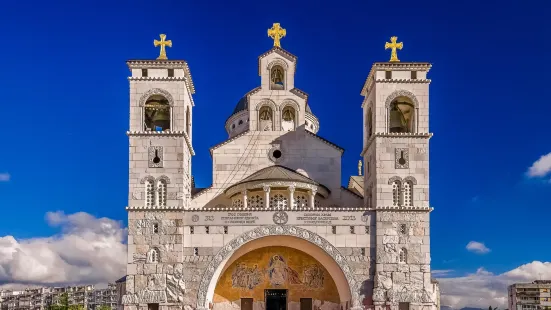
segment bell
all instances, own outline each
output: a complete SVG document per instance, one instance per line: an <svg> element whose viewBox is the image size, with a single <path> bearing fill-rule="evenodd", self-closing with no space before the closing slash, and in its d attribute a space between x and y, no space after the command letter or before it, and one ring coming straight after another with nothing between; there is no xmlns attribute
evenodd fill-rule
<svg viewBox="0 0 551 310"><path fill-rule="evenodd" d="M403 116L401 112L396 108L390 111L390 118L389 131L392 133L402 132L406 132L406 128L404 124L403 123Z"/></svg>
<svg viewBox="0 0 551 310"><path fill-rule="evenodd" d="M169 129L170 129L170 119L169 110L167 109L159 109L154 114L152 119L153 129L157 131L163 131Z"/></svg>

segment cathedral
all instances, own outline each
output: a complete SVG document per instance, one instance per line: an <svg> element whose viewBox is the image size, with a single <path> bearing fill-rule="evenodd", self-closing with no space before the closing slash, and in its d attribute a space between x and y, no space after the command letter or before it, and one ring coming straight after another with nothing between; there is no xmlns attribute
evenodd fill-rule
<svg viewBox="0 0 551 310"><path fill-rule="evenodd" d="M397 55L404 45L393 36L384 46L390 53L390 61L373 64L362 89L363 149L357 175L350 176L347 186L341 186L342 148L318 135L320 124L306 92L295 84L297 57L280 46L287 31L276 22L267 34L273 41L273 47L258 57L259 84L240 99L224 125L229 137L210 148L212 159L212 185L206 188L197 188L192 177L194 85L187 61L167 59L167 49L173 43L163 35L153 44L161 50L156 60L129 60L130 107L129 150L128 246L126 292L122 300L125 310L228 310L233 309L256 310L437 310L439 306L439 285L431 276L430 264L429 145L429 71L432 64L421 62L400 62Z"/></svg>

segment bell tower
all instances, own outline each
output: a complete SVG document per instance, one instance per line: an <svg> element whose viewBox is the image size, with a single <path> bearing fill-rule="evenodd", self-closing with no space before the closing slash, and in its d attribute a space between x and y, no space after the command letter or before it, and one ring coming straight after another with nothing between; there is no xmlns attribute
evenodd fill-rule
<svg viewBox="0 0 551 310"><path fill-rule="evenodd" d="M431 279L430 266L430 242L429 215L432 210L429 205L429 140L432 135L429 131L429 90L430 80L426 78L432 64L420 62L399 62L397 50L403 49L403 43L398 43L395 36L385 45L385 49L391 49L390 61L374 63L361 92L364 99L362 106L363 110L363 148L362 155L364 159L364 198L365 206L373 210L376 220L376 260L373 282L369 286L373 287L372 301L375 309L409 310L436 309L439 291L438 284Z"/></svg>
<svg viewBox="0 0 551 310"><path fill-rule="evenodd" d="M127 133L129 140L129 170L128 221L128 251L126 293L122 299L126 309L142 309L139 305L147 304L155 307L180 304L184 295L183 268L181 264L183 236L182 210L189 206L191 198L191 158L194 154L192 146L192 115L194 87L187 61L181 60L167 60L166 48L172 46L172 41L166 39L166 35L160 34L160 40L154 40L154 45L160 47L159 57L155 60L130 60L126 62L132 74L128 78L130 85L130 127Z"/></svg>

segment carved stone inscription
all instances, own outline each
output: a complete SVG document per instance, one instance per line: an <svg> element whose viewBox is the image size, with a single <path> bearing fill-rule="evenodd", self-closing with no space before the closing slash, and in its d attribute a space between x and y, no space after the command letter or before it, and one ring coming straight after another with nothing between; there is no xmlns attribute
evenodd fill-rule
<svg viewBox="0 0 551 310"><path fill-rule="evenodd" d="M274 215L278 212L266 211L267 212L257 211L253 212L241 211L226 212L220 211L216 212L208 211L202 212L184 212L184 225L241 225L245 226L270 225L274 225ZM315 226L316 225L365 225L370 223L371 215L365 211L357 211L349 212L339 211L335 212L331 211L302 211L298 212L288 211L286 213L287 217L285 224L290 225Z"/></svg>

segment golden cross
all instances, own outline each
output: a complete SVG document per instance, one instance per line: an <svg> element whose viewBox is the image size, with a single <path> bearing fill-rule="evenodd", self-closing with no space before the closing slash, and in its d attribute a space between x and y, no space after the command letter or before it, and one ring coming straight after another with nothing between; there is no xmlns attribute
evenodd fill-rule
<svg viewBox="0 0 551 310"><path fill-rule="evenodd" d="M166 60L168 59L166 55L166 53L165 46L172 47L172 41L170 40L166 40L165 42L166 35L164 34L160 34L160 36L161 40L154 40L154 45L155 47L160 46L160 54L157 60Z"/></svg>
<svg viewBox="0 0 551 310"><path fill-rule="evenodd" d="M270 29L268 29L268 36L274 40L274 47L281 47L280 43L280 39L286 36L286 30L282 28L281 29L280 23L273 23L273 27Z"/></svg>
<svg viewBox="0 0 551 310"><path fill-rule="evenodd" d="M391 42L392 43L386 42L385 45L385 50L387 49L391 49L391 55L390 62L399 62L399 58L398 60L396 49L397 49L401 50L403 47L403 42L397 43L396 44L397 38L398 37L394 36L390 38Z"/></svg>

